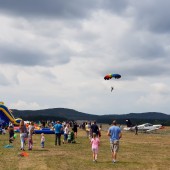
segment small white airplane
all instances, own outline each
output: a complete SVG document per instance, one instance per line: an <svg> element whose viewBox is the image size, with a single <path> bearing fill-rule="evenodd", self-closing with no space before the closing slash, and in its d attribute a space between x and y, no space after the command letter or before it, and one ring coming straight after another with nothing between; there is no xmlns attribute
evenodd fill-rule
<svg viewBox="0 0 170 170"><path fill-rule="evenodd" d="M138 125L137 127L138 131L147 132L155 131L162 128L162 125L160 124L154 125L150 123L146 123L144 124ZM135 131L135 126L131 127L125 127L124 130L131 131Z"/></svg>

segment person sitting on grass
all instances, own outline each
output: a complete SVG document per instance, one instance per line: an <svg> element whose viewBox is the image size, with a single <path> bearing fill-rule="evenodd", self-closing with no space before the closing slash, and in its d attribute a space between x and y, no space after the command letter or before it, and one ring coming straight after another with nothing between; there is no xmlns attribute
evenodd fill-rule
<svg viewBox="0 0 170 170"><path fill-rule="evenodd" d="M60 121L56 121L56 123L53 127L53 128L55 131L55 147L58 143L59 147L61 144L61 136L63 129L63 127Z"/></svg>
<svg viewBox="0 0 170 170"><path fill-rule="evenodd" d="M74 132L72 128L72 131L68 133L68 138L67 139L68 143L76 143L75 138Z"/></svg>

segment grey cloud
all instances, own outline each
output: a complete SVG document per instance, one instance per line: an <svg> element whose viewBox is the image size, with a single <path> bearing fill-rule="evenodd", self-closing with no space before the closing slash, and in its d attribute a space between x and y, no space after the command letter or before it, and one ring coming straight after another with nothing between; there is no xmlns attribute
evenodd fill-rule
<svg viewBox="0 0 170 170"><path fill-rule="evenodd" d="M0 86L5 86L10 84L10 83L6 77L5 78L4 74L0 73Z"/></svg>
<svg viewBox="0 0 170 170"><path fill-rule="evenodd" d="M153 59L165 57L167 56L166 52L163 47L161 43L154 42L153 39L151 42L150 40L146 38L144 43L140 39L136 39L136 37L134 40L130 39L127 40L129 41L124 41L124 52L126 52L126 55L131 58L145 58L146 60L151 59Z"/></svg>
<svg viewBox="0 0 170 170"><path fill-rule="evenodd" d="M45 58L44 54L38 51L34 51L29 49L23 49L16 47L11 47L10 45L8 46L0 46L1 53L0 56L1 63L8 64L27 65L25 66L38 65L39 65L43 63Z"/></svg>
<svg viewBox="0 0 170 170"><path fill-rule="evenodd" d="M152 1L144 0L142 1L132 1L131 7L133 8L134 14L133 12L133 17L135 17L135 23L137 27L141 29L145 29L159 33L170 33L170 17L169 19L170 12L169 8L170 4L170 1L168 0L163 0Z"/></svg>
<svg viewBox="0 0 170 170"><path fill-rule="evenodd" d="M82 31L80 35L80 33L75 36L77 42L81 43L85 43L86 44L87 42L88 45L95 42L95 41L99 39L99 35L98 37L97 33L92 33L89 31L80 30Z"/></svg>
<svg viewBox="0 0 170 170"><path fill-rule="evenodd" d="M49 54L43 51L38 50L24 47L23 48L8 44L10 45L5 44L7 45L1 45L0 48L1 53L0 56L1 63L6 64L11 64L27 66L33 66L40 65L51 66L61 64L65 64L69 62L70 61L69 54L67 51L62 53L61 52L58 54Z"/></svg>
<svg viewBox="0 0 170 170"><path fill-rule="evenodd" d="M107 0L70 0L72 1L66 0L35 0L37 1L31 0L27 1L13 0L14 1L8 0L0 0L0 11L1 13L5 13L11 15L16 15L26 17L30 17L35 16L33 17L49 18L50 17L54 19L56 18L67 19L73 19L71 18L77 19L89 17L93 11L100 10L107 10L113 13L121 13L125 11L128 6L128 1L126 0L117 1Z"/></svg>
<svg viewBox="0 0 170 170"><path fill-rule="evenodd" d="M126 0L119 0L121 1L117 0L119 1L107 0L108 1L104 0L101 2L101 3L100 7L106 10L108 10L113 13L118 13L116 14L124 13L128 7L129 5L128 1Z"/></svg>
<svg viewBox="0 0 170 170"><path fill-rule="evenodd" d="M44 71L40 72L42 75L51 79L55 79L56 77L54 74L49 71L45 70L47 71Z"/></svg>
<svg viewBox="0 0 170 170"><path fill-rule="evenodd" d="M166 41L167 40L162 37L158 36L154 34L150 34L145 32L132 30L130 30L120 38L117 46L116 52L117 52L120 59L142 59L146 61L146 62L149 60L167 59L169 55L169 53L166 47L167 46L165 43Z"/></svg>
<svg viewBox="0 0 170 170"><path fill-rule="evenodd" d="M70 1L66 0L38 0L34 1L34 0L25 1L13 0L14 1L8 0L0 0L0 13L4 13L10 15L16 15L22 17L30 17L36 19L36 17L46 19L44 18L53 19L80 19L88 17L95 11L100 10L104 10L109 11L112 13L122 15L123 17L127 17L128 10L131 9L131 15L129 14L135 22L133 23L139 28L147 29L149 30L162 33L163 32L169 32L170 22L169 16L170 12L169 8L170 4L169 0L163 0L165 1L160 0L154 1L142 0L144 1L128 0L115 1L111 0L85 0L87 1L81 0L74 0Z"/></svg>
<svg viewBox="0 0 170 170"><path fill-rule="evenodd" d="M131 65L129 60L129 65L124 68L120 68L121 71L124 76L125 77L129 79L137 77L158 77L158 79L165 76L167 77L170 73L169 69L169 65L167 64L168 65L161 63L157 62L157 63L151 61L145 62L147 61L139 62L140 63L137 62L136 64L132 62L132 64Z"/></svg>
<svg viewBox="0 0 170 170"><path fill-rule="evenodd" d="M22 16L30 16L45 17L49 17L68 18L66 19L73 18L80 18L89 15L90 10L92 10L96 5L97 7L98 1L96 0L85 0L87 1L81 0L74 0L70 1L66 0L38 0L34 1L34 0L25 1L13 0L14 1L8 0L0 0L0 11L1 13L5 13Z"/></svg>

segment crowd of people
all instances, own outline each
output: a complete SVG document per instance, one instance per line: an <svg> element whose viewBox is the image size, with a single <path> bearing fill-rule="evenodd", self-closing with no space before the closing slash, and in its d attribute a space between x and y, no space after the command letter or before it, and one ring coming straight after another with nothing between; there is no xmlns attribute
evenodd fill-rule
<svg viewBox="0 0 170 170"><path fill-rule="evenodd" d="M56 121L53 125L52 127L55 133L55 137L54 146L61 145L61 143L65 144L70 143L75 143L76 141L78 129L78 127L82 128L75 122L74 121L71 125L69 122L65 122L61 123L60 121ZM91 144L92 156L93 162L97 162L97 158L100 144L100 139L101 135L102 125L98 126L95 120L93 123L89 122L85 122L84 125L84 129L86 133L86 137L89 138L90 144ZM25 152L25 148L26 144L25 143L27 138L28 147L28 151L33 149L33 134L35 134L35 129L34 122L30 122L27 126L24 122L24 120L21 120L19 127L20 137L20 141L21 145L20 149ZM114 120L112 125L108 130L107 135L109 136L110 140L110 147L112 155L112 162L115 163L117 162L117 155L119 148L119 141L122 136L121 129L117 124L115 120ZM8 128L9 138L9 144L13 143L14 139L15 141L15 136L14 127L11 123ZM45 147L45 137L44 133L41 133L40 142L41 149ZM64 137L62 142L61 137L62 133Z"/></svg>

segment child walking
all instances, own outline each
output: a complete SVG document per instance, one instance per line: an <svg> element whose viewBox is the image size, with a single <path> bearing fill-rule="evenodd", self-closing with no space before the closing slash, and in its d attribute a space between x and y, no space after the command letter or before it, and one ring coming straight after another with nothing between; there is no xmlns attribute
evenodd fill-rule
<svg viewBox="0 0 170 170"><path fill-rule="evenodd" d="M45 141L45 137L43 132L41 135L41 148L44 148Z"/></svg>
<svg viewBox="0 0 170 170"><path fill-rule="evenodd" d="M93 161L93 162L97 162L98 149L99 147L100 141L96 134L97 133L93 133L92 140L91 138L92 151L93 155L92 153Z"/></svg>

